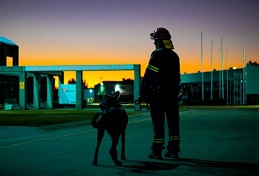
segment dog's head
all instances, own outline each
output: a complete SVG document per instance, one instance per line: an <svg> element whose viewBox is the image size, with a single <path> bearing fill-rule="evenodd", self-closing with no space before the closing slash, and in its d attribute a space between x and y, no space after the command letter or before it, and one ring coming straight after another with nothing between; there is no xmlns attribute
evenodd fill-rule
<svg viewBox="0 0 259 176"><path fill-rule="evenodd" d="M118 100L120 96L120 92L118 91L117 91L111 95L107 95L104 99L99 105L99 106L103 112L105 109L116 108L117 108L121 106Z"/></svg>

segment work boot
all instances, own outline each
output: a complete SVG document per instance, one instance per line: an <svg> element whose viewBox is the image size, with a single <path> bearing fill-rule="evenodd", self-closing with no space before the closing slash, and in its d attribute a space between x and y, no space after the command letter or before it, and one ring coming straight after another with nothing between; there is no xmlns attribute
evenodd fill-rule
<svg viewBox="0 0 259 176"><path fill-rule="evenodd" d="M153 159L162 159L162 151L160 155L160 152L159 154L152 151L148 156L148 158Z"/></svg>
<svg viewBox="0 0 259 176"><path fill-rule="evenodd" d="M156 146L153 145L151 148L152 151L151 152L148 156L148 158L153 159L162 159L162 146L158 146L154 145Z"/></svg>
<svg viewBox="0 0 259 176"><path fill-rule="evenodd" d="M166 152L164 153L164 157L170 158L174 158L178 159L179 158L179 154L178 154L180 151L179 143L176 143L179 141L170 141L167 146L166 148Z"/></svg>
<svg viewBox="0 0 259 176"><path fill-rule="evenodd" d="M171 158L173 158L178 159L179 157L179 156L178 152L172 152L166 151L166 154L165 152L164 157Z"/></svg>

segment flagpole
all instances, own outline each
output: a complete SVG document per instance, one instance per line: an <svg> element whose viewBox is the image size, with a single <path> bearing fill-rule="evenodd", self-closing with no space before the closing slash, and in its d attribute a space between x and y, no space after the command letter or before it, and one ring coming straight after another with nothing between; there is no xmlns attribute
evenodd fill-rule
<svg viewBox="0 0 259 176"><path fill-rule="evenodd" d="M222 63L221 61L222 66L221 64L222 71L221 69L222 76L221 80L222 82L221 87L222 85L222 98L224 101L224 67L223 52L223 38L221 38L221 59Z"/></svg>
<svg viewBox="0 0 259 176"><path fill-rule="evenodd" d="M243 82L242 80L243 86L242 84L243 92L243 106L245 103L245 81L246 83L245 78L245 64L246 60L245 62L246 58L246 55L245 46L243 43Z"/></svg>
<svg viewBox="0 0 259 176"><path fill-rule="evenodd" d="M227 105L229 104L228 100L229 102L228 98L229 99L228 95L229 97L228 92L228 88L229 90L228 83L228 50L226 50L226 84L227 92L226 90L227 96L226 94L227 98L226 96L227 101Z"/></svg>
<svg viewBox="0 0 259 176"><path fill-rule="evenodd" d="M220 72L221 68L221 59L220 54L219 54L219 80L218 78L219 84L218 86L219 90L219 99L221 99L221 70ZM219 47L219 53L220 53L220 49Z"/></svg>
<svg viewBox="0 0 259 176"><path fill-rule="evenodd" d="M201 72L202 76L202 102L204 99L204 68L203 61L204 63L203 58L203 36L201 31L201 68L202 72L201 70L202 74Z"/></svg>
<svg viewBox="0 0 259 176"><path fill-rule="evenodd" d="M211 40L211 100L213 100L213 63L212 65L213 61L212 63L213 57L213 40Z"/></svg>

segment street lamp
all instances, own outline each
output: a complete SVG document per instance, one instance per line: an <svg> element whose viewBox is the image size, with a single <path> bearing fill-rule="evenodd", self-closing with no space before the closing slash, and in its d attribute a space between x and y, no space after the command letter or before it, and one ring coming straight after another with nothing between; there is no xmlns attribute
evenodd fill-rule
<svg viewBox="0 0 259 176"><path fill-rule="evenodd" d="M115 92L118 91L120 91L120 87L119 84L116 84L115 87Z"/></svg>

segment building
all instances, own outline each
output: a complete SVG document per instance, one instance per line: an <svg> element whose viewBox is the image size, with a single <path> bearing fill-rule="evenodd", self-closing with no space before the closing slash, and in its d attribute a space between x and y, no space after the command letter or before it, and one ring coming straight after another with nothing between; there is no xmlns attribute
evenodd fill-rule
<svg viewBox="0 0 259 176"><path fill-rule="evenodd" d="M247 64L245 68L238 68L240 69L231 68L228 70L222 70L210 72L186 74L181 74L181 84L187 85L188 89L185 96L183 97L185 104L220 104L237 105L248 104L250 105L255 104L259 104L259 84L256 78L259 74L259 66ZM203 75L203 84L202 81L202 73Z"/></svg>
<svg viewBox="0 0 259 176"><path fill-rule="evenodd" d="M2 94L1 92L0 96L0 104L4 103L4 102L12 104L17 104L19 97L18 99L19 85L19 81L18 77L12 74L7 75L9 76L2 74L0 74L0 84ZM0 36L0 66L6 66L7 64L7 57L12 57L13 59L12 65L14 66L18 66L19 62L18 54L19 52L19 48L17 44L10 40L4 37Z"/></svg>
<svg viewBox="0 0 259 176"><path fill-rule="evenodd" d="M259 82L255 80L258 74L259 76L259 65L255 64L247 64L245 68L231 68L228 70L222 70L210 72L201 72L181 75L181 85L186 85L187 89L183 98L183 104L190 105L247 105L259 105ZM122 96L120 101L133 101L133 80L128 82L124 80L125 81L104 81L99 84L95 85L95 99L97 102L102 100L102 97L107 94L111 94L118 90L121 92ZM203 87L202 84L202 73L203 75ZM170 80L167 81L170 83Z"/></svg>
<svg viewBox="0 0 259 176"><path fill-rule="evenodd" d="M120 96L119 101L122 102L126 102L133 101L134 99L134 92L133 88L134 80L128 79L124 79L121 81L104 81L96 85L95 85L94 89L95 95L95 102L99 102L102 101L106 94L112 94L117 91L121 92L120 93Z"/></svg>
<svg viewBox="0 0 259 176"><path fill-rule="evenodd" d="M19 64L19 46L17 44L10 40L4 37L0 36L0 66L5 66L7 65L7 61L6 57L11 57L13 58L12 62L13 61L12 65L14 66L18 66Z"/></svg>

